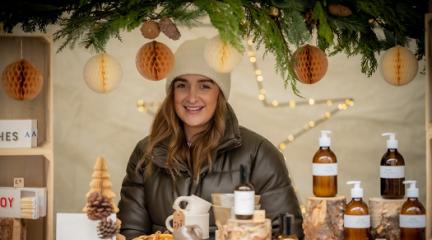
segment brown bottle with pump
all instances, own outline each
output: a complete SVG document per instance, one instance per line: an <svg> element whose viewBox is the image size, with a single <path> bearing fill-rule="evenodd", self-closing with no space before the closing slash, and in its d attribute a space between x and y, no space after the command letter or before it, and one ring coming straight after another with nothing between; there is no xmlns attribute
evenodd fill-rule
<svg viewBox="0 0 432 240"><path fill-rule="evenodd" d="M368 210L368 206L364 203L363 198L363 190L360 186L360 181L350 181L346 184L354 184L354 186L351 190L352 199L347 205L344 212L344 240L368 240L370 236L369 227L370 229L370 216Z"/></svg>
<svg viewBox="0 0 432 240"><path fill-rule="evenodd" d="M416 187L416 181L404 181L404 184L410 184L407 190L407 199L402 206L400 213L399 221L400 227L400 240L425 240L425 231L426 223L425 208L418 199L419 191Z"/></svg>
<svg viewBox="0 0 432 240"><path fill-rule="evenodd" d="M337 160L336 156L332 150L330 149L331 141L330 137L328 136L331 132L327 130L322 130L321 135L319 139L319 150L315 154L313 158L312 170L313 174L313 194L317 197L332 197L336 196L337 192Z"/></svg>
<svg viewBox="0 0 432 240"><path fill-rule="evenodd" d="M240 164L240 184L235 188L234 195L234 212L236 219L245 220L252 219L254 211L255 191L253 185L249 181L249 175L246 166Z"/></svg>
<svg viewBox="0 0 432 240"><path fill-rule="evenodd" d="M294 215L290 214L280 214L279 217L279 233L276 238L275 240L298 240L298 238L293 232L293 231Z"/></svg>
<svg viewBox="0 0 432 240"><path fill-rule="evenodd" d="M398 142L395 137L395 133L383 133L382 136L389 136L389 139L387 141L387 152L383 155L380 166L380 172L381 196L386 199L402 199L405 194L405 187L403 183L405 179L405 164L404 160L402 156L398 151Z"/></svg>

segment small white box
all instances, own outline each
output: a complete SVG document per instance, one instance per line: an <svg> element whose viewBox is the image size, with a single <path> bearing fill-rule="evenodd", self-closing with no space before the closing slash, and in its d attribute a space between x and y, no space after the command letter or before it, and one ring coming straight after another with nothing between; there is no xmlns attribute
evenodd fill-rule
<svg viewBox="0 0 432 240"><path fill-rule="evenodd" d="M33 198L35 207L33 212L29 213L31 217L27 216L24 218L37 219L46 216L47 212L47 188L26 188L28 187L20 188L4 187L0 187L0 217L22 218L23 215L21 201L24 198Z"/></svg>
<svg viewBox="0 0 432 240"><path fill-rule="evenodd" d="M90 221L85 213L57 213L56 221L56 240L74 240L78 239L83 240L88 240L101 239L97 235L97 226L99 221ZM115 222L116 220L116 214L111 214L109 218ZM108 239L113 240L116 238L114 237Z"/></svg>
<svg viewBox="0 0 432 240"><path fill-rule="evenodd" d="M37 147L37 120L31 119L26 120L0 120L0 148L26 148Z"/></svg>

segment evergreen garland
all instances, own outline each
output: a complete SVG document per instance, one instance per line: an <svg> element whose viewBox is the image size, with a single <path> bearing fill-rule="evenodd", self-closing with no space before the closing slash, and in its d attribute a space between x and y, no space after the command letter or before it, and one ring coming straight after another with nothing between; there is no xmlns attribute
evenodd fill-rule
<svg viewBox="0 0 432 240"><path fill-rule="evenodd" d="M54 39L62 41L58 52L68 46L72 48L80 43L86 48L92 48L99 52L103 51L108 41L112 38L121 39L121 31L130 31L140 26L145 20L157 20L167 17L172 19L177 24L192 27L198 24L201 17L208 15L213 26L218 29L221 38L240 50L244 50L242 42L244 38L250 38L260 46L265 47L265 53L273 53L277 63L275 68L282 76L285 86L290 85L295 94L299 94L296 85L296 76L293 69L293 52L311 38L316 31L317 46L331 55L341 52L348 56L361 55L361 70L370 77L377 69L376 54L397 44L406 45L409 40L414 40L417 46L416 56L420 60L424 54L424 15L427 9L428 0L261 0L120 0L116 1L102 0L56 0L28 1L14 0L16 1L3 3L0 9L0 22L4 27L5 31L10 32L18 23L25 32L44 31L49 24L59 24L60 28L54 35ZM328 9L332 5L338 4L348 8L353 13L349 16L333 16ZM376 29L383 30L384 39L377 38ZM270 14L271 8L277 8L279 15Z"/></svg>

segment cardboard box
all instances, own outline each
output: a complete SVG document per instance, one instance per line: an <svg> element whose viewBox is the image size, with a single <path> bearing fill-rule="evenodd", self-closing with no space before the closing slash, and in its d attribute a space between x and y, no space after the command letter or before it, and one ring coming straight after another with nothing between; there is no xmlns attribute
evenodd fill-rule
<svg viewBox="0 0 432 240"><path fill-rule="evenodd" d="M22 188L0 187L0 217L9 218L18 218L37 219L46 216L47 212L47 192L46 188ZM22 200L27 199L27 201ZM32 201L28 201L29 199Z"/></svg>
<svg viewBox="0 0 432 240"><path fill-rule="evenodd" d="M26 148L37 147L37 120L27 119L29 120L0 120L0 148Z"/></svg>

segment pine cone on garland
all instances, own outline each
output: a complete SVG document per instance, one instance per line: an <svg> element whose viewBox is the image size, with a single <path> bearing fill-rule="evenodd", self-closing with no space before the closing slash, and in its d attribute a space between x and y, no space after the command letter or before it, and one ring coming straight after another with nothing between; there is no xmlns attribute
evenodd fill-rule
<svg viewBox="0 0 432 240"><path fill-rule="evenodd" d="M105 218L101 220L98 225L97 228L98 237L102 239L109 239L111 238L118 233L119 229L117 225L112 219L107 219Z"/></svg>
<svg viewBox="0 0 432 240"><path fill-rule="evenodd" d="M107 217L112 213L113 213L113 207L109 199L102 195L101 193L97 192L92 192L88 198L87 203L87 215L90 220L98 220L103 219Z"/></svg>
<svg viewBox="0 0 432 240"><path fill-rule="evenodd" d="M159 36L160 32L160 29L158 23L154 21L150 20L149 21L145 21L142 25L140 29L141 32L144 37L150 39L154 39Z"/></svg>
<svg viewBox="0 0 432 240"><path fill-rule="evenodd" d="M178 40L179 39L181 35L176 25L168 18L164 18L160 20L159 25L160 29L165 35L171 39L176 40Z"/></svg>

